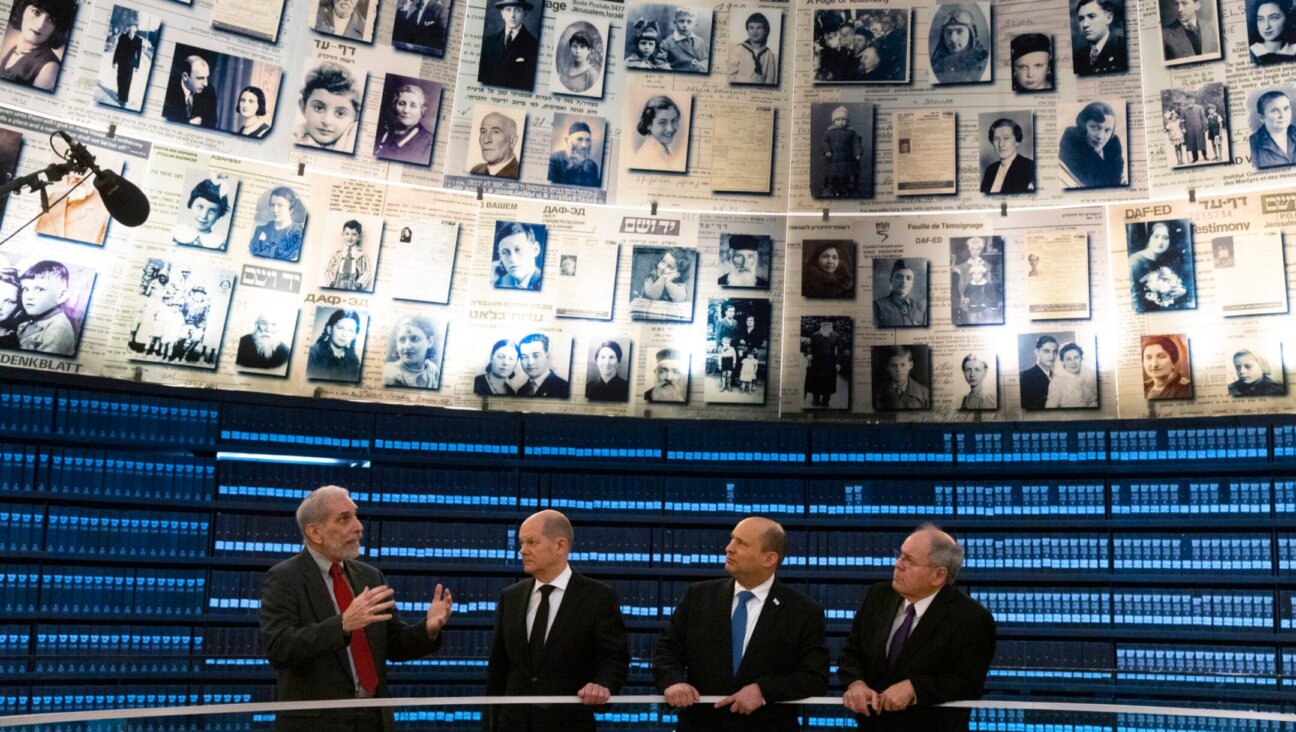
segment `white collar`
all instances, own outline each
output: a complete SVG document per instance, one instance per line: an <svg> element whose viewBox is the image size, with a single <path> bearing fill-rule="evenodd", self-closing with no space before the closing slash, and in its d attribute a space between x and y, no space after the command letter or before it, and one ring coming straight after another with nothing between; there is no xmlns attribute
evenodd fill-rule
<svg viewBox="0 0 1296 732"><path fill-rule="evenodd" d="M763 605L772 587L776 576L772 576L756 587L750 588L745 588L736 579L734 586L734 596L743 591L751 591L755 597L760 600Z"/></svg>
<svg viewBox="0 0 1296 732"><path fill-rule="evenodd" d="M573 573L569 563L561 573L550 582L544 584L533 578L533 583L532 594L538 593L540 587L546 585L550 585L565 592Z"/></svg>
<svg viewBox="0 0 1296 732"><path fill-rule="evenodd" d="M915 609L915 621L921 619L939 593L939 589L926 597L912 603ZM902 604L902 611L910 604L908 600L904 600Z"/></svg>
<svg viewBox="0 0 1296 732"><path fill-rule="evenodd" d="M496 175L516 159L516 155L514 154L503 161L495 165L487 164L487 169L490 175Z"/></svg>

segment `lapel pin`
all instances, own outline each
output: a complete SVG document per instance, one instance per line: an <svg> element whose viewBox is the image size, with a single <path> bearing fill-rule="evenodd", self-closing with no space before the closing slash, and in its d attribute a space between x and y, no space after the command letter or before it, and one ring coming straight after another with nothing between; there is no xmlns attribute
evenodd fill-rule
<svg viewBox="0 0 1296 732"><path fill-rule="evenodd" d="M777 606L781 604L780 603L779 599L775 598L773 600L773 604Z"/></svg>

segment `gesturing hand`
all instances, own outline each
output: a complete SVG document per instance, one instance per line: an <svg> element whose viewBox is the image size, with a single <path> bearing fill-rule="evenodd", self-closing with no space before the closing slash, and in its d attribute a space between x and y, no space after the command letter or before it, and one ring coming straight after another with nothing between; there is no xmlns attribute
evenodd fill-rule
<svg viewBox="0 0 1296 732"><path fill-rule="evenodd" d="M762 691L757 684L752 683L745 686L734 694L724 697L715 704L715 708L729 707L731 712L738 714L749 715L766 704Z"/></svg>
<svg viewBox="0 0 1296 732"><path fill-rule="evenodd" d="M452 612L452 595L449 589L438 583L435 588L433 600L429 604L426 617L426 627L429 637L435 637L448 620Z"/></svg>
<svg viewBox="0 0 1296 732"><path fill-rule="evenodd" d="M390 620L392 616L389 611L394 607L394 590L385 585L364 589L359 595L355 596L351 604L342 615L343 631L349 633L366 627L374 623Z"/></svg>

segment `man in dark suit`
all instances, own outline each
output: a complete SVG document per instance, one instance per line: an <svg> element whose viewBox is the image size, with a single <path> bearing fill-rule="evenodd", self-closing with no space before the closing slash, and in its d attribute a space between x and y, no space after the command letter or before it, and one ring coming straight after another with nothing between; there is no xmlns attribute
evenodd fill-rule
<svg viewBox="0 0 1296 732"><path fill-rule="evenodd" d="M735 526L726 550L725 568L732 578L691 584L659 639L652 663L657 686L672 707L681 707L678 732L790 732L799 729L797 706L778 703L825 694L828 685L828 653L825 644L825 621L822 608L809 598L778 581L774 574L787 549L787 535L779 524L765 518L749 517ZM715 705L697 705L700 695L724 695Z"/></svg>
<svg viewBox="0 0 1296 732"><path fill-rule="evenodd" d="M1086 76L1113 73L1122 73L1128 71L1128 53L1121 29L1115 27L1119 8L1118 0L1076 0L1073 14L1077 27L1073 32L1073 69L1077 76Z"/></svg>
<svg viewBox="0 0 1296 732"><path fill-rule="evenodd" d="M570 383L552 371L549 349L549 339L545 334L534 333L526 336L519 342L520 357L519 361L522 369L528 377L528 382L522 385L517 392L519 396L567 399L570 395Z"/></svg>
<svg viewBox="0 0 1296 732"><path fill-rule="evenodd" d="M210 85L210 68L206 60L198 55L191 55L180 61L183 67L179 75L172 78L167 89L162 112L163 117L168 120L213 129L217 127L217 104L215 92Z"/></svg>
<svg viewBox="0 0 1296 732"><path fill-rule="evenodd" d="M538 54L538 40L523 23L526 14L534 10L534 5L528 0L496 0L493 7L499 11L504 25L503 29L486 37L482 40L478 79L481 84L525 91L533 90Z"/></svg>
<svg viewBox="0 0 1296 732"><path fill-rule="evenodd" d="M140 63L143 39L137 36L138 25L132 21L125 32L119 35L113 56L113 67L116 71L117 91L117 97L120 104L125 107L128 102L134 74Z"/></svg>
<svg viewBox="0 0 1296 732"><path fill-rule="evenodd" d="M1170 61L1219 53L1219 34L1211 13L1203 13L1200 0L1172 0L1171 6L1175 11L1175 17L1162 26L1163 46L1165 60Z"/></svg>
<svg viewBox="0 0 1296 732"><path fill-rule="evenodd" d="M300 554L271 568L264 578L259 619L263 646L270 662L278 673L276 701L299 701L387 697L386 660L410 660L427 655L441 646L440 633L452 610L451 592L438 584L424 620L408 625L401 622L393 598L394 590L386 586L382 571L357 560L363 529L347 490L329 485L311 492L297 510L297 521L307 545ZM392 707L378 708L278 711L274 728L278 732L394 732Z"/></svg>
<svg viewBox="0 0 1296 732"><path fill-rule="evenodd" d="M839 666L839 675L846 688L843 703L856 714L860 729L894 732L967 732L969 724L969 710L934 707L945 702L980 698L994 653L996 633L994 618L984 607L953 588L963 561L963 549L949 535L928 523L906 538L895 562L892 581L873 585L856 614Z"/></svg>
<svg viewBox="0 0 1296 732"><path fill-rule="evenodd" d="M1036 341L1034 348L1037 363L1020 372L1020 391L1022 408L1026 410L1044 410L1047 399L1048 391L1059 348L1058 341L1052 335L1042 335Z"/></svg>
<svg viewBox="0 0 1296 732"><path fill-rule="evenodd" d="M524 571L531 576L502 590L497 606L494 633L489 659L486 690L488 695L577 695L587 705L602 705L626 683L629 658L624 621L612 588L573 572L567 561L574 534L570 522L561 512L547 510L534 514L521 524L518 535ZM486 732L595 732L593 709L571 705L541 706L489 706L484 725Z"/></svg>

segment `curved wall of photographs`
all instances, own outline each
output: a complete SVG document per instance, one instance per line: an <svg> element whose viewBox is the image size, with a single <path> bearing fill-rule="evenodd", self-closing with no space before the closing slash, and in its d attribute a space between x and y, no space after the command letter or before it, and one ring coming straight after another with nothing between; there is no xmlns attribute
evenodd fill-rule
<svg viewBox="0 0 1296 732"><path fill-rule="evenodd" d="M8 181L59 161L62 129L148 194L154 213L139 229L111 222L99 193L74 174L48 187L49 212L31 192L5 201L0 257L0 365L159 382L467 408L632 416L771 419L802 414L947 422L1048 419L1067 409L1085 418L1215 416L1290 410L1296 403L1283 350L1292 323L1286 253L1296 221L1296 190L1284 189L1296 164L1292 74L1296 67L1296 16L1287 0L1215 1L774 2L669 4L598 0L5 0L0 3L0 174Z"/></svg>

